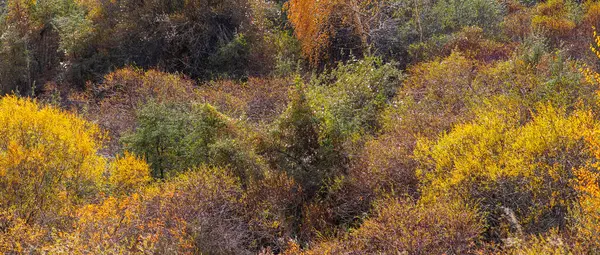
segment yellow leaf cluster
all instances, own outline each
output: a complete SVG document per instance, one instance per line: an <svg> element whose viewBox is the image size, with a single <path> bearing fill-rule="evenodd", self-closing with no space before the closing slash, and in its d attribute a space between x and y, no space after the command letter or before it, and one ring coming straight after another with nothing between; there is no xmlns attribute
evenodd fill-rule
<svg viewBox="0 0 600 255"><path fill-rule="evenodd" d="M21 218L31 221L41 214L56 212L60 209L77 202L84 197L92 194L105 168L105 159L97 154L100 147L103 135L97 126L81 119L77 116L48 106L42 106L35 101L14 96L6 96L0 99L0 187L4 188L0 194L0 208L13 208Z"/></svg>
<svg viewBox="0 0 600 255"><path fill-rule="evenodd" d="M590 112L577 110L570 113L547 104L539 105L533 113L532 119L523 125L519 110L511 106L511 101L501 100L498 104L502 106L479 112L477 117L473 122L456 126L450 133L444 135L436 142L421 140L415 152L415 156L421 163L418 174L423 182L427 184L422 197L427 201L433 201L440 197L448 195L472 201L480 201L490 214L502 206L515 210L519 222L529 231L545 230L566 217L567 209L572 203L573 191L569 187L569 182L575 179L574 169L583 166L594 157L589 152L599 132L598 124ZM556 216L548 216L551 210Z"/></svg>
<svg viewBox="0 0 600 255"><path fill-rule="evenodd" d="M88 254L91 250L93 253L112 254L145 254L153 249L152 243L145 241L153 235L149 233L141 233L146 227L142 217L144 205L138 193L132 195L121 199L113 197L109 197L98 204L89 204L78 209L76 215L78 219L73 226L73 231L67 232L59 232L56 237L54 242L45 248L49 254Z"/></svg>
<svg viewBox="0 0 600 255"><path fill-rule="evenodd" d="M109 181L113 188L119 193L132 191L148 183L151 179L149 165L143 160L128 152L127 152L122 156L117 158L115 161L111 162L109 171L110 173Z"/></svg>
<svg viewBox="0 0 600 255"><path fill-rule="evenodd" d="M76 0L75 2L80 6L85 8L88 11L87 16L90 20L99 20L104 17L103 8L102 4L100 0ZM114 0L110 2L114 4Z"/></svg>
<svg viewBox="0 0 600 255"><path fill-rule="evenodd" d="M592 84L599 85L600 85L600 74L588 68L581 68L580 70L583 74L587 82ZM594 29L593 35L594 39L594 44L589 46L591 50L599 59L600 57L600 52L598 49L600 46L600 35L598 35L595 26Z"/></svg>
<svg viewBox="0 0 600 255"><path fill-rule="evenodd" d="M48 231L36 225L31 226L21 219L17 219L12 222L3 226L3 230L0 233L0 250L5 254L33 254L47 244L43 240L44 236L48 234ZM0 212L0 220L4 221L5 224L10 217L10 213Z"/></svg>

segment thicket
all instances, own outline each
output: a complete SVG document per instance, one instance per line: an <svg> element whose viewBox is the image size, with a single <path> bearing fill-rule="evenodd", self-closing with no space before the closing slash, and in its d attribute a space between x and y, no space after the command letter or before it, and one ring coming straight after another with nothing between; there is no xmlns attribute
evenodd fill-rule
<svg viewBox="0 0 600 255"><path fill-rule="evenodd" d="M595 254L600 251L600 98L600 37L593 27L600 27L600 1L432 0L184 0L167 1L97 0L0 0L0 149L0 254Z"/></svg>

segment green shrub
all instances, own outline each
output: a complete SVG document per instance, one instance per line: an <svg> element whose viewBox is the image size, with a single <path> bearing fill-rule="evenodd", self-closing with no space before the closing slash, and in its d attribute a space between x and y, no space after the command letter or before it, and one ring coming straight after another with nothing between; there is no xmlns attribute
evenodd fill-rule
<svg viewBox="0 0 600 255"><path fill-rule="evenodd" d="M244 68L248 66L249 58L249 51L250 51L247 39L243 34L236 34L232 40L220 46L215 54L211 55L208 59L211 69L213 69L216 74L212 74L216 77L224 77L243 78L248 76L247 70Z"/></svg>
<svg viewBox="0 0 600 255"><path fill-rule="evenodd" d="M220 166L230 165L233 170L244 183L261 175L262 171L261 159L253 153L251 148L246 145L236 129L235 123L218 112L210 104L170 104L150 102L138 112L138 126L135 131L122 139L126 149L146 158L153 171L152 175L156 178L165 178L198 165L205 164Z"/></svg>
<svg viewBox="0 0 600 255"><path fill-rule="evenodd" d="M380 128L379 118L380 112L384 109L394 96L403 78L401 71L395 68L393 63L384 64L381 60L373 57L368 57L353 63L341 64L328 74L323 75L313 82L309 88L307 96L312 108L316 110L317 116L323 119L326 125L325 129L339 131L343 137L353 139L366 135L374 134Z"/></svg>
<svg viewBox="0 0 600 255"><path fill-rule="evenodd" d="M503 7L498 1L490 0L470 0L464 1L444 0L442 1L437 1L432 7L432 12L430 15L435 22L430 24L430 29L436 31L451 32L456 31L466 26L477 26L483 28L484 32L489 35L492 35L498 31L500 23L504 13Z"/></svg>
<svg viewBox="0 0 600 255"><path fill-rule="evenodd" d="M132 67L125 67L105 75L102 83L94 85L94 89L90 89L82 93L73 93L69 95L69 100L76 105L78 110L84 113L86 117L96 122L109 133L111 138L108 142L105 151L111 154L118 154L122 147L118 140L128 132L132 132L136 125L136 113L148 102L181 104L192 101L196 98L195 88L196 84L191 80L179 74L171 74L154 70L145 70Z"/></svg>

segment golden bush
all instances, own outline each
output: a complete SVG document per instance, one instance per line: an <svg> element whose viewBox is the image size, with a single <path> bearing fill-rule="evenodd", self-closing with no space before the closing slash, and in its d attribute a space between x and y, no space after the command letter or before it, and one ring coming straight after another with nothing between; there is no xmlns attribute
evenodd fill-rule
<svg viewBox="0 0 600 255"><path fill-rule="evenodd" d="M97 154L102 145L103 134L97 125L87 122L76 115L59 110L52 107L40 105L34 100L12 96L6 96L0 100L0 186L2 190L0 194L0 209L13 209L18 216L28 222L46 222L56 220L59 215L67 216L70 208L75 205L80 204L87 198L95 195L102 174L105 168L105 159Z"/></svg>
<svg viewBox="0 0 600 255"><path fill-rule="evenodd" d="M479 112L477 118L469 123L457 125L451 132L442 135L436 142L421 139L415 154L421 164L418 174L424 184L423 193L423 200L434 200L446 196L455 197L480 204L483 211L487 214L490 234L499 237L506 236L514 231L515 225L522 225L525 232L534 233L542 232L554 227L565 227L569 207L573 205L575 193L568 183L575 179L574 170L583 166L593 157L589 152L598 131L598 124L590 112L577 110L569 114L563 109L558 109L546 104L541 104L534 110L532 119L523 125L520 111L517 105L505 98L495 104L503 107L492 106ZM507 210L513 210L518 223L511 222L505 223L501 220Z"/></svg>
<svg viewBox="0 0 600 255"><path fill-rule="evenodd" d="M110 163L109 170L109 183L116 192L121 193L128 193L146 185L151 179L149 165L143 160L128 152L125 152L123 156L117 157L114 161Z"/></svg>

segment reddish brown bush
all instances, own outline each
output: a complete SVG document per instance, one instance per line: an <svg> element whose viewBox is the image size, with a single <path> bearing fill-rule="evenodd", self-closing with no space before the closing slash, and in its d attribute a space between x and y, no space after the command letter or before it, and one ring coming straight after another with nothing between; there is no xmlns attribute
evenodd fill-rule
<svg viewBox="0 0 600 255"><path fill-rule="evenodd" d="M205 84L199 92L199 98L214 105L222 112L230 116L239 118L244 117L248 118L251 122L269 122L279 115L286 107L288 100L288 93L293 83L289 78L250 78L246 83L240 83L229 80L218 81Z"/></svg>
<svg viewBox="0 0 600 255"><path fill-rule="evenodd" d="M443 50L446 56L451 54L452 50L457 50L464 53L468 57L484 62L489 62L501 59L505 59L509 57L510 52L512 52L511 46L492 40L485 38L483 30L482 28L472 26L474 27L465 27L460 31L452 35L447 43L444 45Z"/></svg>
<svg viewBox="0 0 600 255"><path fill-rule="evenodd" d="M532 13L531 9L527 9L522 7L514 9L516 10L505 17L503 22L502 27L504 34L505 34L513 39L521 40L531 33L531 25Z"/></svg>
<svg viewBox="0 0 600 255"><path fill-rule="evenodd" d="M290 254L400 254L404 253L411 254L465 254L476 251L475 245L483 228L482 223L477 213L471 208L455 201L450 202L440 201L430 204L416 204L410 200L396 199L385 199L378 202L374 212L374 216L363 223L361 227L353 231L339 240L327 241L317 244L303 252L290 252Z"/></svg>
<svg viewBox="0 0 600 255"><path fill-rule="evenodd" d="M397 133L388 133L366 143L363 152L358 156L360 157L350 171L350 176L357 189L364 190L366 194L379 195L389 193L416 195L418 187L418 181L415 175L416 162L410 156L415 145L414 140L410 134L399 132Z"/></svg>
<svg viewBox="0 0 600 255"><path fill-rule="evenodd" d="M302 191L298 184L283 172L273 172L266 174L265 178L250 185L242 202L245 208L244 211L245 218L249 225L253 238L253 248L267 248L268 250L281 251L287 246L287 242L295 233L296 216L301 206Z"/></svg>

